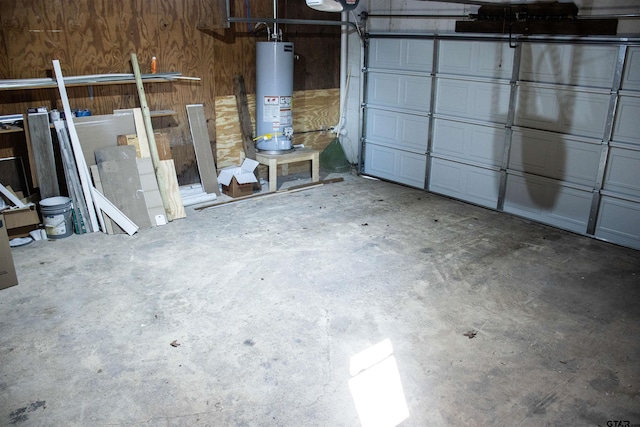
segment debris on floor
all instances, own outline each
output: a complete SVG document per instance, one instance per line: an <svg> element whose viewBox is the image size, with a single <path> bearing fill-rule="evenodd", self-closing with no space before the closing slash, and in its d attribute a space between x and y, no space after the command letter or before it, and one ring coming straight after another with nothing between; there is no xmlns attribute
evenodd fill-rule
<svg viewBox="0 0 640 427"><path fill-rule="evenodd" d="M462 335L469 337L468 338L470 339L475 338L477 334L477 331L473 330L471 330L467 332Z"/></svg>

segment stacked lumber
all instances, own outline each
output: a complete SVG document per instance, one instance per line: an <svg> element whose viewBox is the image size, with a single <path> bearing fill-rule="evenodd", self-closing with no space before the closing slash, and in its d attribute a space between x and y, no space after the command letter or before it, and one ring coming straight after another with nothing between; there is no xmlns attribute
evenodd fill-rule
<svg viewBox="0 0 640 427"><path fill-rule="evenodd" d="M142 109L118 110L117 114L100 116L73 117L71 112L59 61L54 61L54 68L67 122L58 121L54 122L60 144L69 193L77 209L76 222L83 225L82 230L94 232L101 230L108 233L123 232L132 235L140 228L163 225L172 220L186 216L180 195L175 169L166 137L161 137L162 147L158 149L150 122L150 117L144 96L137 61L133 54L132 61L141 99ZM158 152L163 152L163 160L159 159Z"/></svg>

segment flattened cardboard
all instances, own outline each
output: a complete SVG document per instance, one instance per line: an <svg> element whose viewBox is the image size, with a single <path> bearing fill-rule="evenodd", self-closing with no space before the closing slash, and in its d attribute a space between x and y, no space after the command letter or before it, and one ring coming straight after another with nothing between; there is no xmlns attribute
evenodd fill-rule
<svg viewBox="0 0 640 427"><path fill-rule="evenodd" d="M15 267L13 261L11 249L4 216L0 212L0 289L3 289L17 285L18 283Z"/></svg>
<svg viewBox="0 0 640 427"><path fill-rule="evenodd" d="M40 220L35 204L30 204L23 208L19 208L9 209L2 211L6 225L7 233L10 238L21 237L25 237L29 236L29 232L38 228Z"/></svg>

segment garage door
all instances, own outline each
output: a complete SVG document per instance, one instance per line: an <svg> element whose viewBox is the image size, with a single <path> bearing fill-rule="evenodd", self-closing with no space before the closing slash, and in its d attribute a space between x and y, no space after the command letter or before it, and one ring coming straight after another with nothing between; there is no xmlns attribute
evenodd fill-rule
<svg viewBox="0 0 640 427"><path fill-rule="evenodd" d="M448 38L388 38L382 36L370 38L366 58L363 146L363 169L365 173L524 217L572 231L640 249L640 70L640 48L618 43L520 43L516 49L500 41Z"/></svg>

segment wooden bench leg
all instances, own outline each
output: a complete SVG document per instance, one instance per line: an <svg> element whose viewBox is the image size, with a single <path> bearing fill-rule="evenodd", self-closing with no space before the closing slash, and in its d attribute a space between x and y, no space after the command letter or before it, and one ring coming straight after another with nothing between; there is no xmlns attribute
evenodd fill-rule
<svg viewBox="0 0 640 427"><path fill-rule="evenodd" d="M314 152L311 160L312 164L312 182L318 182L319 180L319 152Z"/></svg>
<svg viewBox="0 0 640 427"><path fill-rule="evenodd" d="M275 192L277 189L277 159L273 158L269 158L269 192Z"/></svg>

